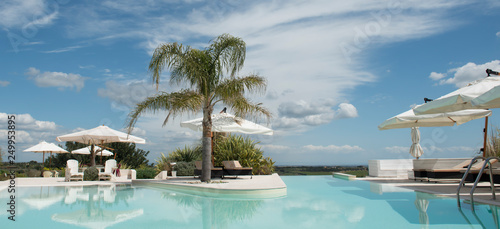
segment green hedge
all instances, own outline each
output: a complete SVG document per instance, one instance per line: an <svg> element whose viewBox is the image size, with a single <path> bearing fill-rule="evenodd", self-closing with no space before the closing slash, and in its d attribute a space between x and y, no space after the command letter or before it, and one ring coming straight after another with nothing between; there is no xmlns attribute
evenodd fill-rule
<svg viewBox="0 0 500 229"><path fill-rule="evenodd" d="M155 168L147 167L142 168L136 169L136 178L139 179L152 179L156 176L157 172L156 172Z"/></svg>
<svg viewBox="0 0 500 229"><path fill-rule="evenodd" d="M177 176L194 176L194 172L195 166L194 162L177 162L175 166L174 165L174 170L178 171L177 172Z"/></svg>

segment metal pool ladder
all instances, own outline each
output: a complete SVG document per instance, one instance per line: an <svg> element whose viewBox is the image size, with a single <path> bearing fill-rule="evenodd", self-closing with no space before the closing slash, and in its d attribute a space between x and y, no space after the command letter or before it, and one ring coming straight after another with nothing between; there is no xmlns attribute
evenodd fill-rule
<svg viewBox="0 0 500 229"><path fill-rule="evenodd" d="M471 204L473 207L474 203L473 194L480 180L486 166L489 168L490 182L492 193L492 197L495 201L496 197L495 188L494 186L492 168L490 160L495 159L499 161L500 161L500 157L490 157L486 158L481 156L478 156L473 158L462 178L460 183L457 189L457 201L458 207L461 207L460 200L460 190L462 186L465 186L465 181L470 170L472 166L477 160L482 159L484 160L483 166L481 168L470 192L470 198ZM474 210L474 207L471 208Z"/></svg>

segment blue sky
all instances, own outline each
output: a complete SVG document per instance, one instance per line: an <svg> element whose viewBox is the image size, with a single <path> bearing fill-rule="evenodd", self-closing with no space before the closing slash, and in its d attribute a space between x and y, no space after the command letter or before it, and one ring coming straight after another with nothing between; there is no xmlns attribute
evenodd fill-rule
<svg viewBox="0 0 500 229"><path fill-rule="evenodd" d="M43 140L56 143L56 136L104 124L123 131L128 113L135 104L156 93L147 70L152 51L161 43L178 42L202 49L214 38L225 32L241 38L247 43L246 61L240 75L256 73L267 78L269 84L265 95L252 95L252 100L261 102L272 111L273 117L268 126L275 130L274 136L250 135L259 142L266 155L273 158L277 165L322 165L367 164L369 159L412 158L408 153L411 142L409 129L378 131L377 126L387 119L423 102L423 97L436 98L486 75L485 68L500 70L500 28L498 12L499 1L378 1L368 0L342 1L225 1L209 2L192 0L140 1L11 1L0 2L1 29L0 44L0 95L2 99L0 108L1 148L7 147L7 114L17 114L17 161L41 160L41 155L21 151ZM482 144L482 130L485 120L475 120L457 127L421 128L421 139L425 152L423 158L452 157L473 157ZM196 118L202 114L187 114L177 117L166 126L161 128L165 113L144 115L139 121L133 134L146 139L148 143L138 147L151 151L148 158L152 163L159 155L198 141L202 134L179 126L179 122ZM169 92L181 89L168 84L169 73L164 72L160 90ZM494 110L489 122L496 127L500 126L498 110ZM255 120L264 124L266 120Z"/></svg>

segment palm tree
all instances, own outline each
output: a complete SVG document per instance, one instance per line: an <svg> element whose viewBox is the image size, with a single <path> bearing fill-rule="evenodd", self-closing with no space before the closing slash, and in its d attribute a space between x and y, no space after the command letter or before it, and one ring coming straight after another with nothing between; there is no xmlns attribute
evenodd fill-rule
<svg viewBox="0 0 500 229"><path fill-rule="evenodd" d="M163 68L170 70L170 83L179 85L183 83L190 87L176 92L161 92L155 96L149 97L135 107L129 115L128 127L130 132L141 114L148 112L154 113L163 110L168 110L168 114L163 123L164 126L168 121L170 116L175 116L184 112L203 112L202 163L202 170L201 181L209 181L211 176L211 132L212 122L211 117L215 105L220 102L232 109L236 116L242 117L260 114L266 116L269 120L271 113L259 103L252 103L243 95L247 92L264 92L266 87L266 79L254 74L242 77L235 76L243 66L245 58L246 48L245 42L240 38L234 37L228 34L223 34L212 41L208 47L203 50L196 49L176 43L161 44L155 49L149 65L149 70L152 75L152 79L158 89Z"/></svg>

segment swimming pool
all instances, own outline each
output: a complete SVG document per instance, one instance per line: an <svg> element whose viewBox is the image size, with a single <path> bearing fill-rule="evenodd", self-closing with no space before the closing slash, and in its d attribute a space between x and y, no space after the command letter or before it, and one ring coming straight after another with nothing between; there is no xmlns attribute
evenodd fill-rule
<svg viewBox="0 0 500 229"><path fill-rule="evenodd" d="M433 195L378 184L365 181L348 181L326 176L283 176L283 181L287 184L288 192L286 197L266 199L251 199L215 197L203 197L176 191L126 185L108 186L44 187L17 187L16 192L16 222L8 220L9 213L4 210L0 211L0 224L2 228L226 228L497 228L498 216L498 207L487 205L477 205L474 213L470 205L464 204L461 210L457 208L455 199L438 197ZM7 191L3 189L0 193L0 203L8 203L9 199ZM6 210L8 205L2 204Z"/></svg>

